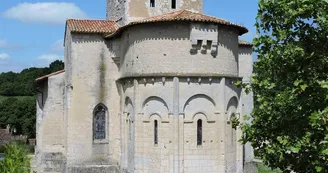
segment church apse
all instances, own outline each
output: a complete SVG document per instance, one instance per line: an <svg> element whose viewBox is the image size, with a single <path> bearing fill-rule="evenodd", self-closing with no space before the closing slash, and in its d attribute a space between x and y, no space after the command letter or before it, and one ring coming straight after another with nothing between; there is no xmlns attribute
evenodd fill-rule
<svg viewBox="0 0 328 173"><path fill-rule="evenodd" d="M231 125L231 117L241 118L245 113L239 110L251 111L252 107L251 97L246 100L242 90L234 87L232 82L243 77L248 79L251 72L251 44L246 44L240 49L237 37L247 32L246 27L203 14L203 0L107 0L107 20L81 20L75 19L66 21L65 67L67 71L63 77L63 93L59 94L59 89L53 92L56 98L48 96L47 102L54 102L58 98L63 100L63 105L58 117L64 116L59 123L63 132L64 147L60 150L66 158L63 172L71 173L104 172L126 173L145 172L162 172L167 173L176 172L195 173L199 172L214 173L243 173L243 146L237 143L237 137L241 135L240 129L232 130ZM43 110L39 109L39 113L52 111L46 104ZM56 144L54 140L48 139L42 143ZM51 89L57 86L53 83L45 88ZM37 157L41 160L43 155L37 152ZM38 135L38 141L43 140L42 135ZM45 135L47 128L40 128ZM243 62L239 58L246 58Z"/></svg>
<svg viewBox="0 0 328 173"><path fill-rule="evenodd" d="M133 167L126 166L126 170L134 169L137 171L162 172L161 171L167 172L174 167L174 156L179 155L182 162L178 168L187 173L201 172L203 170L213 171L222 168L221 161L226 159L223 144L231 141L231 136L226 137L221 135L220 131L226 132L225 127L228 122L224 117L226 109L220 110L225 101L220 100L225 93L221 93L221 90L226 88L224 79L213 77L204 77L178 78L178 89L174 84L173 78L169 77L146 77L144 78L135 78L131 83L131 78L120 81L131 87L126 87L125 95L133 96L135 102L133 124L129 125L129 118L124 121L126 128L124 134L134 133L134 139L133 152ZM173 97L175 88L179 90L177 97ZM124 118L128 117L127 112L127 104L125 104L125 113ZM126 159L125 163L128 163L129 156L122 156ZM129 140L123 140L128 142L126 147L128 152ZM174 114L174 109L178 110L179 114ZM130 132L128 129L132 126L134 130ZM179 138L175 139L175 134L179 134ZM178 107L174 106L173 103L179 103ZM180 147L176 150L176 146Z"/></svg>

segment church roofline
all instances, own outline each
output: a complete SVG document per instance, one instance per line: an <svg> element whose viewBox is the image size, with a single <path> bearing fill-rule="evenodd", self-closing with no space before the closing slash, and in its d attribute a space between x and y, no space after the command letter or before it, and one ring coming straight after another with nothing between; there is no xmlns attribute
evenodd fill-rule
<svg viewBox="0 0 328 173"><path fill-rule="evenodd" d="M66 26L68 27L70 32L74 33L78 33L103 34L108 34L114 32L119 29L119 27L116 23L115 21L109 20L97 20L79 19L68 19L66 22Z"/></svg>
<svg viewBox="0 0 328 173"><path fill-rule="evenodd" d="M66 22L66 27L65 34L68 29L70 33L92 34L103 34L107 38L113 37L119 34L124 30L129 27L134 25L150 23L167 22L196 22L211 23L228 26L233 27L237 29L240 35L244 34L248 32L247 28L241 25L237 24L218 18L186 10L180 10L176 11L157 16L152 17L140 20L134 21L124 26L120 27L118 25L115 21L109 20L99 20L77 19L68 19Z"/></svg>
<svg viewBox="0 0 328 173"><path fill-rule="evenodd" d="M193 12L186 10L179 10L177 11L171 12L166 14L152 17L136 21L134 21L125 26L121 27L117 30L105 36L105 38L108 38L113 37L119 34L120 33L125 29L131 26L139 24L151 23L166 22L180 22L178 21L185 22L197 22L212 23L221 25L230 26L236 28L239 32L239 36L248 32L247 28L241 25L232 23L226 20L221 19L214 17L198 13Z"/></svg>
<svg viewBox="0 0 328 173"><path fill-rule="evenodd" d="M249 47L253 47L253 43L248 42L243 40L239 40L239 46Z"/></svg>
<svg viewBox="0 0 328 173"><path fill-rule="evenodd" d="M65 72L64 68L63 70L60 70L49 74L44 76L38 77L40 78L35 79L35 81L38 81L36 82L43 80L52 76L54 76L61 73Z"/></svg>

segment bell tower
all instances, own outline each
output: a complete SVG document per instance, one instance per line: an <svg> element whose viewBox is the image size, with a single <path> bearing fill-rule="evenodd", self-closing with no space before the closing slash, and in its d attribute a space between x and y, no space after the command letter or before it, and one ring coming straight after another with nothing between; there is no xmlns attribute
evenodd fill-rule
<svg viewBox="0 0 328 173"><path fill-rule="evenodd" d="M139 20L150 17L160 15L177 10L181 10L182 9L191 11L199 13L203 13L203 0L107 0L107 19L116 21L120 25L125 25L132 21Z"/></svg>

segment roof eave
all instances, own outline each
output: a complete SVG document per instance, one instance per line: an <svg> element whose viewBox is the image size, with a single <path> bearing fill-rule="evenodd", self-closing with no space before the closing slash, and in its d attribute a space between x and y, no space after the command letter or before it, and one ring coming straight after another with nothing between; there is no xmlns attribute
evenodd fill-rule
<svg viewBox="0 0 328 173"><path fill-rule="evenodd" d="M65 72L64 68L63 70L61 70L51 73L47 75L42 76L34 80L37 82L43 81L44 79L48 79L50 77L60 74Z"/></svg>
<svg viewBox="0 0 328 173"><path fill-rule="evenodd" d="M104 36L106 39L114 37L118 35L124 30L129 27L137 25L145 24L156 23L173 22L194 22L207 23L211 23L220 25L229 27L236 28L240 36L246 33L248 33L248 29L242 26L234 25L229 25L216 22L209 21L205 21L189 20L165 20L161 21L147 21L139 23L135 22L132 22L126 25L121 27L115 31L111 33L106 34L105 32Z"/></svg>

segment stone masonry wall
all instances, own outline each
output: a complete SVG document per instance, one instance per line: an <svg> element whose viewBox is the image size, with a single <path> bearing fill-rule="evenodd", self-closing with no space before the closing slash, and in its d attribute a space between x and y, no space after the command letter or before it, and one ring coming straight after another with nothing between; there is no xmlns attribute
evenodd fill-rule
<svg viewBox="0 0 328 173"><path fill-rule="evenodd" d="M126 20L126 16L127 10L126 12L127 7L126 4L126 0L107 0L107 11L106 15L108 20L118 21L118 24L123 25L125 24L127 19Z"/></svg>
<svg viewBox="0 0 328 173"><path fill-rule="evenodd" d="M154 0L155 6L151 8L150 1L152 0L107 0L107 19L117 21L121 25L127 24L132 21L139 20L146 18L163 14L176 10L183 9L201 13L203 12L203 0L176 0L176 8L172 8L172 3L175 1L169 0Z"/></svg>
<svg viewBox="0 0 328 173"><path fill-rule="evenodd" d="M252 47L241 46L239 48L239 62L240 66L239 71L240 76L243 77L243 82L245 83L249 83L250 81L250 76L252 75L253 69ZM250 116L250 115L252 111L254 102L253 101L253 92L248 93L247 95L243 89L242 95L243 100L242 115L242 116L246 115ZM253 149L249 143L245 145L245 162L253 162L254 157L254 153ZM249 123L253 120L251 119L246 123Z"/></svg>
<svg viewBox="0 0 328 173"><path fill-rule="evenodd" d="M229 84L233 80L207 77L197 78L183 78L157 77L151 78L147 78L129 79L122 80L124 102L120 105L124 107L122 115L122 142L122 168L134 172L174 172L178 170L181 172L221 172L236 173L237 169L236 165L237 159L237 133L228 133L233 130L229 123L229 114L238 114L237 105L239 101L240 91ZM197 121L202 119L203 125L203 132L202 145L197 147ZM158 122L158 144L154 144L154 123L156 119ZM236 103L231 103L231 100L236 99ZM237 171L241 173L242 169Z"/></svg>
<svg viewBox="0 0 328 173"><path fill-rule="evenodd" d="M174 25L167 23L157 23L155 24L150 24L138 25L131 27L123 33L121 41L122 43L121 67L120 72L122 77L153 76L223 76L238 77L238 34L233 30L231 31L224 27L220 26L204 24L200 24L195 28L195 24L185 23L175 23ZM213 57L212 49L215 52ZM212 44L216 46L206 46Z"/></svg>
<svg viewBox="0 0 328 173"><path fill-rule="evenodd" d="M97 165L102 164L111 165L115 165L119 164L120 156L120 124L119 112L120 108L120 99L116 82L118 75L118 68L113 59L114 53L108 49L108 46L116 47L107 43L102 36L96 35L92 35L72 34L71 57L71 61L69 69L71 69L71 84L68 88L70 95L70 99L67 99L68 104L67 113L67 158L68 170L72 172L72 168L78 165ZM106 119L107 124L106 139L98 142L93 140L93 114L95 106L100 103L104 104L108 108Z"/></svg>
<svg viewBox="0 0 328 173"><path fill-rule="evenodd" d="M40 89L38 96L40 96L37 103L38 105L37 113L38 111L37 124L37 139L36 154L38 159L37 161L38 167L40 172L61 172L65 168L66 160L66 137L65 132L64 113L63 109L64 91L65 84L64 83L64 74L63 73L50 77L46 81L42 81L48 84L44 85ZM43 94L43 99L41 98Z"/></svg>

